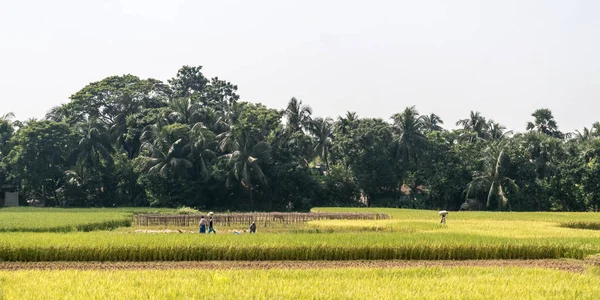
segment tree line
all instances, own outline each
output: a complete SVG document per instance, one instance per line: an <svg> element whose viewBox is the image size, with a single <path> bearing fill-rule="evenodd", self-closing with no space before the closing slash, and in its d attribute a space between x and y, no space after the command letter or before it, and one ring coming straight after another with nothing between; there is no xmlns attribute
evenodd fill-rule
<svg viewBox="0 0 600 300"><path fill-rule="evenodd" d="M0 117L0 185L16 185L25 199L38 199L46 206L190 206L202 209L269 210L305 210L315 206L385 206L415 208L538 211L598 211L600 207L600 122L574 133L561 133L550 109L537 109L522 133L508 132L504 126L475 112L455 123L460 129L446 130L440 117L435 114L420 114L414 106L392 115L390 119L362 118L352 111L336 119L315 117L311 108L298 99L291 98L284 109L269 108L261 104L240 101L236 85L222 79L205 77L200 66L184 66L166 83L153 79L141 79L133 75L113 76L89 84L71 96L68 103L52 108L43 119L15 120L11 113Z"/></svg>

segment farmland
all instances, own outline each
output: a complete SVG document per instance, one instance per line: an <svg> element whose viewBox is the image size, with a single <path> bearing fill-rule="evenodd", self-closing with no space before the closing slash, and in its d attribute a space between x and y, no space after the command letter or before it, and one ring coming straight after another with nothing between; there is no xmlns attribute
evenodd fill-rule
<svg viewBox="0 0 600 300"><path fill-rule="evenodd" d="M105 299L109 294L111 299L333 299L355 299L359 298L382 299L573 299L596 299L600 289L600 275L596 269L590 269L582 273L576 273L557 270L520 268L492 268L470 267L445 268L441 267L417 268L288 269L250 270L145 270L125 271L31 270L10 272L0 271L0 280L5 286L4 293L7 299L37 299L41 296L52 299Z"/></svg>
<svg viewBox="0 0 600 300"><path fill-rule="evenodd" d="M145 234L135 232L137 228L124 228L112 231L74 232L67 234L48 232L7 232L1 234L0 247L0 260L9 261L180 261L193 260L342 260L373 259L516 259L567 258L581 259L590 254L600 253L600 231L568 228L562 225L572 222L598 222L598 215L593 213L500 213L462 212L450 214L448 226L439 226L435 212L429 211L382 209L377 211L389 214L393 220L331 220L311 221L304 225L281 226L260 228L257 235L234 235L229 233L233 228L217 228L218 234L214 236L200 236L192 233L174 234ZM196 225L188 227L168 227L193 232L197 231ZM123 211L116 211L115 217L122 218ZM86 213L74 212L70 214L82 216Z"/></svg>
<svg viewBox="0 0 600 300"><path fill-rule="evenodd" d="M41 279L31 291L44 287L40 292L54 299L63 293L68 298L92 299L109 296L126 299L157 298L197 298L201 295L216 298L313 298L319 290L326 293L318 298L356 298L362 292L362 296L382 298L440 298L434 287L438 285L451 285L460 292L457 298L517 298L529 282L545 281L543 285L528 289L525 298L594 298L600 278L597 259L590 261L600 250L600 230L578 229L574 224L583 224L591 228L600 222L598 213L524 213L450 212L447 225L440 225L436 211L392 209L355 209L321 208L313 211L378 213L389 215L391 219L369 220L317 220L299 224L274 224L258 228L258 234L232 234L232 230L242 230L241 226L217 227L217 235L197 235L197 226L137 226L131 223L134 213L150 212L168 214L174 210L155 211L130 209L64 209L3 209L0 214L4 230L0 234L0 277L5 298L11 299L18 294L24 299L35 298L35 293L24 292L28 284L16 284L20 279L34 276ZM78 227L113 221L129 221L118 228L91 227L86 231ZM168 229L174 233L144 233L153 230ZM88 289L80 289L81 282L94 282ZM56 286L55 279L60 277L64 285ZM454 298L453 294L441 298Z"/></svg>

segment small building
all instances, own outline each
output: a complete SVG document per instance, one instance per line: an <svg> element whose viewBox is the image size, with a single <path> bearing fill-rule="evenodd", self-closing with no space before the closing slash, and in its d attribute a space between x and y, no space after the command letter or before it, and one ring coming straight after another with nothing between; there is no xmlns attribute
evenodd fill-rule
<svg viewBox="0 0 600 300"><path fill-rule="evenodd" d="M19 195L18 188L16 185L6 184L2 184L4 185L0 185L0 206L8 207L15 206L19 206Z"/></svg>

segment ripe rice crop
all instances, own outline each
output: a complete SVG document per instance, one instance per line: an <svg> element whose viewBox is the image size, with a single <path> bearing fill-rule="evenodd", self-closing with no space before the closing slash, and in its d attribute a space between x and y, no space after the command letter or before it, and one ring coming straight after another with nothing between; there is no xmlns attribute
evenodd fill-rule
<svg viewBox="0 0 600 300"><path fill-rule="evenodd" d="M238 235L161 234L151 235L114 232L71 233L67 234L49 233L5 233L0 236L0 261L156 261L251 260L359 260L392 259L415 260L516 259L569 258L581 259L589 254L600 253L600 239L592 237L582 238L572 238L566 237L554 239L536 238L518 238L464 235L442 232L402 233L370 232L361 234L351 233L319 234L276 234Z"/></svg>
<svg viewBox="0 0 600 300"><path fill-rule="evenodd" d="M60 232L81 231L108 230L125 226L131 226L131 218L130 214L119 212L92 212L84 213L65 211L51 211L46 210L34 212L14 212L0 211L0 232Z"/></svg>
<svg viewBox="0 0 600 300"><path fill-rule="evenodd" d="M0 281L3 285L6 299L118 299L360 299L364 298L371 299L597 299L600 289L600 276L596 268L582 273L575 273L548 269L460 267L454 268L428 267L424 268L355 268L327 269L213 270L105 271L80 271L76 270L50 271L29 270L25 271L0 271Z"/></svg>
<svg viewBox="0 0 600 300"><path fill-rule="evenodd" d="M234 235L217 226L217 235L200 235L196 233L165 233L149 234L123 230L108 232L35 233L31 232L12 233L8 232L0 233L0 261L194 261L217 260L365 260L392 259L430 260L574 258L581 259L588 255L600 253L600 231L586 230L561 227L563 223L578 220L592 222L600 218L600 214L586 213L560 213L554 214L520 213L450 212L447 225L440 225L436 211L385 209L365 209L365 211L391 214L395 219L385 220L330 220L312 221L305 225L297 224L269 232L259 229L256 235ZM32 228L33 217L21 220L20 227L29 230L49 230L43 225L68 221L66 214L63 219L42 218L43 222ZM89 224L91 216L103 213L78 213L81 224Z"/></svg>

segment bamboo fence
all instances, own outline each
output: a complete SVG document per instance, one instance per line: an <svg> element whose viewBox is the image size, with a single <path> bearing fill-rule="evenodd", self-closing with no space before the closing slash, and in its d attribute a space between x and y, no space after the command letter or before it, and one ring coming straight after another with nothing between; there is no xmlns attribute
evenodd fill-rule
<svg viewBox="0 0 600 300"><path fill-rule="evenodd" d="M350 220L377 220L390 219L389 215L376 213L287 213L274 212L270 213L215 213L213 216L213 222L214 226L246 226L254 222L258 225L267 226L271 226L277 224L291 224L302 223L315 220L339 220L343 219ZM185 226L198 225L202 215L197 214L183 215L161 214L139 214L134 216L134 224L137 226ZM208 216L204 217L208 220Z"/></svg>

